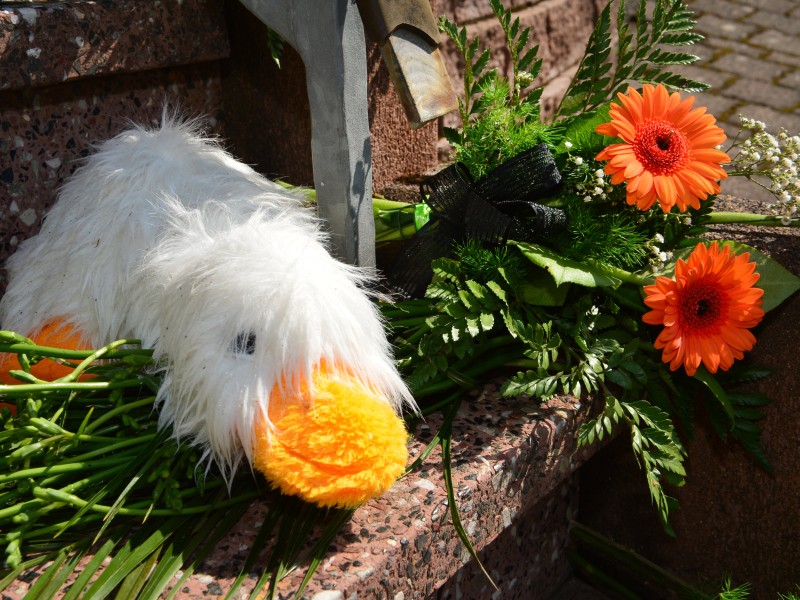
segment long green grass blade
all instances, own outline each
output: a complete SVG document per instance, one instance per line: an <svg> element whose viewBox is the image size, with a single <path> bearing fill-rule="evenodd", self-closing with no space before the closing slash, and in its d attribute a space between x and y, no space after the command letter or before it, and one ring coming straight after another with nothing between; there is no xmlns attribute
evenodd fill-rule
<svg viewBox="0 0 800 600"><path fill-rule="evenodd" d="M349 521L356 509L341 509L334 519L326 526L320 538L310 551L308 555L311 559L307 568L304 578L295 593L295 599L298 600L302 597L302 593L310 582L318 567L321 563L334 538L348 520Z"/></svg>
<svg viewBox="0 0 800 600"><path fill-rule="evenodd" d="M116 545L116 540L109 537L100 548L97 549L88 563L67 592L62 600L76 600L83 597L83 592L104 561L111 553Z"/></svg>
<svg viewBox="0 0 800 600"><path fill-rule="evenodd" d="M0 591L4 590L27 570L53 559L58 556L59 552L53 552L49 554L43 554L22 562L15 568L9 571L0 581Z"/></svg>
<svg viewBox="0 0 800 600"><path fill-rule="evenodd" d="M48 568L39 576L36 581L29 590L26 596L30 598L54 598L57 591L63 584L72 572L79 559L79 554L73 554L70 558L68 550L63 549Z"/></svg>
<svg viewBox="0 0 800 600"><path fill-rule="evenodd" d="M495 589L499 589L496 584L485 568L472 544L460 518L452 478L452 458L451 454L452 434L452 418L456 415L454 410L450 415L449 420L443 428L442 439L441 443L442 449L442 453L443 469L445 484L453 527L467 550L487 579Z"/></svg>
<svg viewBox="0 0 800 600"><path fill-rule="evenodd" d="M274 547L268 559L266 571L271 573L267 594L269 598L274 598L277 592L277 586L279 582L296 568L299 554L306 543L314 527L321 524L328 511L293 497L287 497L288 510L280 518ZM257 587L254 593L259 592Z"/></svg>
<svg viewBox="0 0 800 600"><path fill-rule="evenodd" d="M250 501L245 501L227 509L210 512L199 522L194 518L188 518L186 531L178 531L162 554L161 559L140 595L140 600L155 600L161 596L171 580L180 569L190 564L192 568L206 558L219 542L244 515L250 505Z"/></svg>
<svg viewBox="0 0 800 600"><path fill-rule="evenodd" d="M117 591L115 600L138 600L140 592L145 585L152 570L159 561L160 547L152 553L147 560L142 563L132 570L129 574L122 582Z"/></svg>
<svg viewBox="0 0 800 600"><path fill-rule="evenodd" d="M106 567L98 578L88 589L84 598L88 600L100 600L109 596L120 583L135 569L155 552L159 550L174 533L182 518L177 517L168 520L151 533L147 531L137 533L131 540L127 541Z"/></svg>
<svg viewBox="0 0 800 600"><path fill-rule="evenodd" d="M254 567L262 551L266 546L273 531L282 515L286 513L285 508L288 497L277 494L271 502L260 528L252 544L244 565L242 569L225 598L227 600L232 599ZM256 590L260 589L268 582L270 575L266 568L256 586Z"/></svg>

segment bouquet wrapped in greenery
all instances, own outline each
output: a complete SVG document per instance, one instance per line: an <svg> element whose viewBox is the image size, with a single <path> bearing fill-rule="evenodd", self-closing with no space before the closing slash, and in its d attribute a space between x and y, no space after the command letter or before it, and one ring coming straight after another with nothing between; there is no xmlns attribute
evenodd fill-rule
<svg viewBox="0 0 800 600"><path fill-rule="evenodd" d="M697 57L663 48L697 42L690 11L679 1L658 2L650 23L640 2L637 29L630 31L622 2L614 20L609 6L602 13L574 79L551 122L540 121L539 90L523 95L540 68L535 48L526 49L529 34L497 0L490 1L506 35L512 66L510 80L488 67L489 55L452 22L442 18L441 25L465 59L464 96L460 104L462 127L446 132L468 184L457 201L438 198L455 186L428 190L434 221L421 233L412 254L430 255L442 246L436 228L447 231L452 242L432 263L431 280L422 298L385 307L400 355L417 395L478 380L486 369L511 362L518 369L502 386L502 395L547 398L555 394L594 395L606 405L580 430L580 444L592 443L622 426L630 432L632 445L665 528L674 502L667 494L668 486L683 484L685 451L677 424L690 429L694 411L706 404L719 430L741 442L766 469L770 466L759 445L758 410L768 399L726 391L733 382L766 375L763 370L741 361L756 341L750 329L798 288L798 279L755 248L703 237L712 223L736 221L795 227L798 136L766 134L763 124L743 118L743 130L754 134L722 151L726 136L709 113L680 91L700 91L707 86L669 72L670 66L692 62ZM776 197L772 216L714 213L713 206L721 178L736 175L767 180ZM556 166L561 182L541 188L541 180L524 173L528 188L517 188L504 166L532 152L547 153L551 159L537 158L537 174ZM527 215L507 197L493 195L484 183L498 172L516 200L528 203ZM450 210L450 204L470 207L483 201L480 223L501 224L489 236L470 222L470 209ZM420 287L400 270L397 286L415 295ZM558 218L541 219L544 211L560 211Z"/></svg>
<svg viewBox="0 0 800 600"><path fill-rule="evenodd" d="M376 222L383 238L413 234L388 280L405 298L381 304L398 363L424 413L444 411L446 424L436 438L447 461L452 419L465 390L479 386L490 374L505 373L501 394L545 399L561 394L593 398L595 416L579 430L580 444L589 444L620 431L626 431L665 529L675 505L667 490L684 482L685 436L699 407L706 407L721 436L737 439L766 470L770 464L760 447L758 422L766 397L732 391L731 383L767 376L766 370L747 363L746 354L756 342L752 328L800 287L798 279L755 248L706 237L710 224L735 221L796 227L799 138L784 131L772 136L761 123L743 119L744 136L724 150L725 134L690 95L707 87L669 71L697 57L667 48L698 42L691 13L681 0L658 0L650 21L641 0L636 26L627 23L624 3L603 10L575 76L553 118L542 120L539 89L530 89L542 66L528 32L497 0L489 0L506 36L512 69L508 77L489 67L490 53L445 17L439 24L464 57L464 94L459 106L461 127L447 131L456 163L423 185L423 198L415 207L376 201ZM197 456L158 430L152 410L159 379L147 373L151 355L128 340L94 352L72 352L36 346L20 335L2 333L0 350L19 355L21 385L0 387L0 543L7 559L0 590L26 569L51 560L35 591L46 594L61 587L79 558L93 547L90 568L113 556L100 578L92 579L92 567L72 585L70 597L101 597L121 587L144 597L156 597L179 569L187 575L257 494L250 473L243 473L229 492L213 474L197 470ZM323 512L283 501L272 509L259 539L273 534L278 539L262 580L275 584L288 569L308 528ZM720 180L733 175L751 178L776 193L771 215L735 215L713 211ZM45 356L76 366L71 374L51 383L32 382L26 371ZM351 513L338 510L315 550L309 577L332 535ZM469 548L469 541L451 501L454 525ZM133 538L125 537L132 521L139 527ZM242 572L254 566L257 548Z"/></svg>

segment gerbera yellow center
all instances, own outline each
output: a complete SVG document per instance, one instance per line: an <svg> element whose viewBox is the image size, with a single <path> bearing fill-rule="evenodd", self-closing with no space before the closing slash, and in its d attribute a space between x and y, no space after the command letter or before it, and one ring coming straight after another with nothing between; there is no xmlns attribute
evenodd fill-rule
<svg viewBox="0 0 800 600"><path fill-rule="evenodd" d="M636 125L635 138L632 145L635 156L645 169L655 175L669 175L684 167L690 155L690 145L685 135L670 122L654 119Z"/></svg>
<svg viewBox="0 0 800 600"><path fill-rule="evenodd" d="M726 299L720 292L719 286L708 282L704 282L690 287L685 291L683 300L680 306L680 313L685 327L695 333L703 333L718 326L720 317L724 311Z"/></svg>

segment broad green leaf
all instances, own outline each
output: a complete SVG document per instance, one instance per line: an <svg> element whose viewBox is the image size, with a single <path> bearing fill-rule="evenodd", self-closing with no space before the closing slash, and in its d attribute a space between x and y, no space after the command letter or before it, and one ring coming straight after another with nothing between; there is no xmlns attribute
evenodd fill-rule
<svg viewBox="0 0 800 600"><path fill-rule="evenodd" d="M555 150L556 155L566 152L565 142L569 142L573 145L568 151L577 153L586 152L598 152L608 144L608 138L595 132L598 126L610 121L609 111L611 103L606 103L589 113L585 113L569 119L562 142Z"/></svg>
<svg viewBox="0 0 800 600"><path fill-rule="evenodd" d="M535 244L523 243L510 241L509 244L517 246L522 253L532 262L548 271L558 286L567 283L573 283L587 287L614 287L620 284L620 280L604 272L598 267L586 264L560 256L551 250Z"/></svg>
<svg viewBox="0 0 800 600"><path fill-rule="evenodd" d="M734 427L735 419L733 408L726 392L715 378L701 365L697 370L694 376L697 380L701 381L712 393L724 409L730 421L731 429Z"/></svg>
<svg viewBox="0 0 800 600"><path fill-rule="evenodd" d="M537 267L532 267L529 272L524 284L519 288L519 296L526 304L536 306L562 306L566 299L570 284L557 285L552 277L545 269Z"/></svg>
<svg viewBox="0 0 800 600"><path fill-rule="evenodd" d="M800 289L800 279L774 260L757 249L748 245L726 240L723 244L731 246L733 252L740 254L747 251L750 255L750 261L757 263L756 271L760 276L756 286L764 290L762 309L767 312L777 307Z"/></svg>

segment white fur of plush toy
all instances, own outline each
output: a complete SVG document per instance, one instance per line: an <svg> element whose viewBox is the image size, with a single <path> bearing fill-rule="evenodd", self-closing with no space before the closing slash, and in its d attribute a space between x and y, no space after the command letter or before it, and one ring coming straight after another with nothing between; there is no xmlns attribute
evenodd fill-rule
<svg viewBox="0 0 800 600"><path fill-rule="evenodd" d="M318 219L293 195L230 156L215 141L202 135L197 124L168 118L156 129L133 128L102 144L66 184L38 235L24 242L8 262L9 286L0 306L1 327L23 333L34 332L48 321L62 319L81 332L94 348L121 338L139 338L165 366L165 380L157 399L161 423L173 425L175 436L201 446L229 475L253 448L253 421L267 413L270 394L276 384L290 388L312 380L312 370L321 363L341 364L396 410L414 402L395 367L378 312L364 287L372 275L331 258Z"/></svg>

